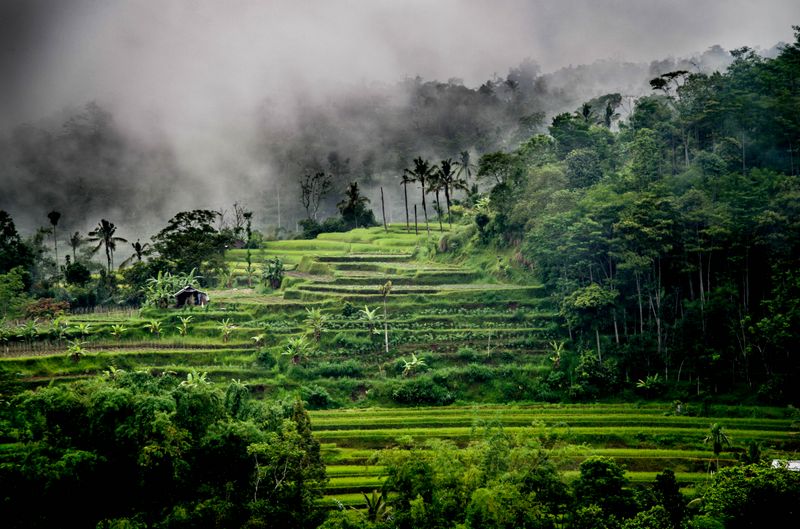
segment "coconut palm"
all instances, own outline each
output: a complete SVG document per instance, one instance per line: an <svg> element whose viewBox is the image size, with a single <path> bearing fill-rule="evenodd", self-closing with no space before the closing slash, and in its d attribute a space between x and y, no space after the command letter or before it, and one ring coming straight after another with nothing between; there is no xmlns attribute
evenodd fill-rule
<svg viewBox="0 0 800 529"><path fill-rule="evenodd" d="M454 167L456 164L449 158L441 161L437 169L437 176L443 187L446 202L448 217L448 223L452 224L451 214L450 216L451 196L453 190L454 192L457 180L458 180L456 171Z"/></svg>
<svg viewBox="0 0 800 529"><path fill-rule="evenodd" d="M69 241L70 245L72 249L72 253L73 261L77 262L77 255L76 257L77 249L79 248L85 243L85 239L82 237L78 231L76 231L70 236Z"/></svg>
<svg viewBox="0 0 800 529"><path fill-rule="evenodd" d="M426 223L426 229L429 236L430 232L426 206L426 192L425 183L434 173L434 167L426 160L418 157L413 160L414 166L413 170L406 168L403 173L407 174L412 181L421 183L422 192L422 203L424 215Z"/></svg>
<svg viewBox="0 0 800 529"><path fill-rule="evenodd" d="M404 190L404 197L405 209L407 225L407 232L411 233L410 232L410 225L408 205L407 188L408 184L414 183L413 177L412 179L408 174L404 173L401 178L401 184Z"/></svg>
<svg viewBox="0 0 800 529"><path fill-rule="evenodd" d="M454 163L459 167L457 171L457 176L460 177L464 176L465 185L468 184L469 179L477 168L475 164L471 163L471 159L469 151L463 151L459 153L459 160Z"/></svg>
<svg viewBox="0 0 800 529"><path fill-rule="evenodd" d="M59 262L57 246L57 225L61 217L61 213L54 210L47 214L48 218L50 222L53 227L54 251L55 255L56 268L58 271L58 264Z"/></svg>
<svg viewBox="0 0 800 529"><path fill-rule="evenodd" d="M97 242L97 245L92 252L97 252L104 245L107 259L108 272L111 273L113 265L113 254L116 249L116 244L120 242L129 242L125 239L114 235L117 229L115 225L103 218L96 228L92 231L88 233L90 242Z"/></svg>
<svg viewBox="0 0 800 529"><path fill-rule="evenodd" d="M131 243L134 253L124 261L120 265L121 268L126 266L130 264L135 258L139 262L141 262L143 257L147 254L149 250L150 244L148 243L141 244L138 238L135 243Z"/></svg>
<svg viewBox="0 0 800 529"><path fill-rule="evenodd" d="M439 197L439 193L444 189L444 184L440 177L437 166L434 166L434 171L428 180L428 192L434 193L435 199L435 208L437 213L437 217L440 227L440 232L443 232L442 217L442 210Z"/></svg>

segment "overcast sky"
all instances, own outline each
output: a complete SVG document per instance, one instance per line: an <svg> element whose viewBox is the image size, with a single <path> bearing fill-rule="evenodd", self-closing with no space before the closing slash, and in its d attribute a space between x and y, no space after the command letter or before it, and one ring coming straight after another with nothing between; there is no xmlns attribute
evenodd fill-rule
<svg viewBox="0 0 800 529"><path fill-rule="evenodd" d="M642 61L706 50L710 45L767 47L792 38L791 23L800 23L800 3L796 0L527 0L225 0L0 0L0 57L3 121L5 125L55 112L66 105L95 100L113 107L116 114L171 120L174 126L195 126L216 118L217 110L228 113L249 112L266 97L278 98L294 92L323 96L335 86L356 81L395 81L407 76L443 79L461 77L470 85L500 74L529 56L546 70L608 58Z"/></svg>

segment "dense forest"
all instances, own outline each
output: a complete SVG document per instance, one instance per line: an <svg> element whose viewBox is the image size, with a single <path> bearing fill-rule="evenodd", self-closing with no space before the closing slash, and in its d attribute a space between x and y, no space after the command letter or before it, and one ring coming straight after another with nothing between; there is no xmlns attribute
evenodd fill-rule
<svg viewBox="0 0 800 529"><path fill-rule="evenodd" d="M683 71L670 72L652 79L653 95L639 99L631 116L614 133L609 126L615 116L610 96L554 118L547 135L536 135L514 151L486 154L480 160L478 176L494 184L473 226L443 244L469 254L471 244L516 248L515 262L539 275L559 302L564 325L578 355L557 359L559 365L580 362L583 384L566 378L552 382L588 396L613 393L622 379L642 379L651 385L691 381L697 389L724 392L741 386L772 402L798 402L795 345L800 321L797 265L800 251L800 155L800 85L800 44L798 40L773 59L763 59L747 48L733 52L734 61L725 73L693 74Z"/></svg>

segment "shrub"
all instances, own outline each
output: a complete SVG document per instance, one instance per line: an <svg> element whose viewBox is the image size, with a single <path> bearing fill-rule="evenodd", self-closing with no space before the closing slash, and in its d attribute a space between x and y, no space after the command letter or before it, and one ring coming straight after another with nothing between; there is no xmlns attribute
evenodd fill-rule
<svg viewBox="0 0 800 529"><path fill-rule="evenodd" d="M353 360L349 360L342 362L328 362L320 363L314 370L314 376L318 377L339 378L347 377L352 378L360 378L364 376L363 369L359 363Z"/></svg>
<svg viewBox="0 0 800 529"><path fill-rule="evenodd" d="M430 378L423 377L406 380L398 383L392 390L391 396L393 401L399 404L407 404L418 405L422 404L435 405L445 405L450 404L455 400L453 395L445 388L437 384Z"/></svg>
<svg viewBox="0 0 800 529"><path fill-rule="evenodd" d="M306 386L302 386L300 391L302 399L307 402L309 409L325 409L334 406L334 402L326 389L316 384Z"/></svg>
<svg viewBox="0 0 800 529"><path fill-rule="evenodd" d="M57 301L52 298L42 298L29 303L24 309L24 313L25 317L30 319L41 318L51 318L63 313L70 309L70 303L66 301Z"/></svg>
<svg viewBox="0 0 800 529"><path fill-rule="evenodd" d="M258 352L256 358L258 363L263 367L270 369L276 365L277 361L272 353L268 350L265 349Z"/></svg>

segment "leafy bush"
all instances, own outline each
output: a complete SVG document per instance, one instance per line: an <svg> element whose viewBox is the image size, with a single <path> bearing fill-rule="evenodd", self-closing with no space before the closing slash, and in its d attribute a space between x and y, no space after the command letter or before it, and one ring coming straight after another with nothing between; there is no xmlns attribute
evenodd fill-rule
<svg viewBox="0 0 800 529"><path fill-rule="evenodd" d="M41 298L26 305L24 309L24 314L27 319L44 318L51 318L63 313L70 309L70 303L66 301L57 301L52 298Z"/></svg>
<svg viewBox="0 0 800 529"><path fill-rule="evenodd" d="M313 371L314 376L318 377L339 378L347 377L352 378L360 378L364 376L363 368L359 363L354 360L349 360L342 362L324 362L315 367Z"/></svg>
<svg viewBox="0 0 800 529"><path fill-rule="evenodd" d="M431 378L425 377L421 377L403 381L398 383L393 387L391 395L392 400L399 404L404 404L419 405L423 404L432 405L445 405L450 404L455 400L453 395L445 388L435 383Z"/></svg>
<svg viewBox="0 0 800 529"><path fill-rule="evenodd" d="M335 403L326 389L316 384L314 384L307 386L302 386L300 391L302 399L307 402L309 409L324 409L332 407L336 404Z"/></svg>

